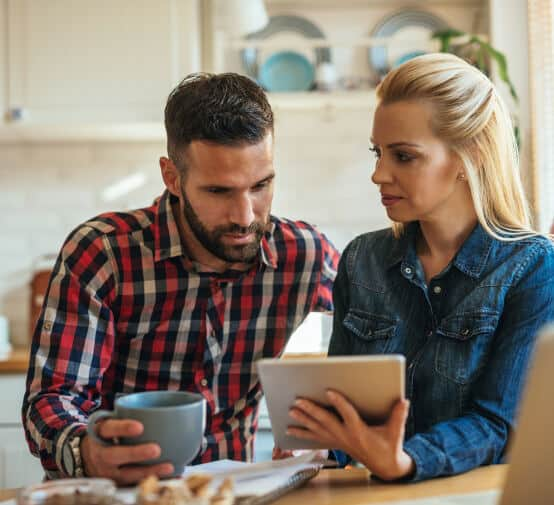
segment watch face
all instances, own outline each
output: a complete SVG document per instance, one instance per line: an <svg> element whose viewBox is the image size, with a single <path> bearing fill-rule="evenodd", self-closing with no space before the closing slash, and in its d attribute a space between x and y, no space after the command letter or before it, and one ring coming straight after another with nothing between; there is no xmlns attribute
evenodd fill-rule
<svg viewBox="0 0 554 505"><path fill-rule="evenodd" d="M72 451L71 447L69 443L65 443L63 449L63 463L65 470L69 476L73 476L74 470L74 460Z"/></svg>

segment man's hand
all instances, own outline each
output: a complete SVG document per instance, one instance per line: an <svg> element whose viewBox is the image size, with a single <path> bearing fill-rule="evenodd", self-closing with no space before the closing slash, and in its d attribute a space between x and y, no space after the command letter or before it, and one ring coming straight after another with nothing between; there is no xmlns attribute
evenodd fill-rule
<svg viewBox="0 0 554 505"><path fill-rule="evenodd" d="M344 396L337 392L329 391L327 394L330 404L336 409L337 415L309 400L298 399L289 413L301 426L290 426L286 432L290 435L307 440L317 441L345 452L358 461L362 463L375 475L385 480L393 480L408 476L415 471L414 461L403 449L405 425L410 403L406 400L398 401L385 424L378 426L370 426L365 423L354 407Z"/></svg>
<svg viewBox="0 0 554 505"><path fill-rule="evenodd" d="M134 484L150 474L162 477L170 475L174 471L172 463L162 463L154 465L142 466L135 464L143 461L159 457L161 452L159 445L151 443L129 446L118 445L110 446L104 446L96 442L90 437L85 435L81 442L81 454L85 475L89 477L104 477L112 479L119 485L127 485ZM132 420L115 420L111 419L99 423L96 428L99 436L106 439L110 439L122 437L136 437L142 433L143 427L140 422Z"/></svg>

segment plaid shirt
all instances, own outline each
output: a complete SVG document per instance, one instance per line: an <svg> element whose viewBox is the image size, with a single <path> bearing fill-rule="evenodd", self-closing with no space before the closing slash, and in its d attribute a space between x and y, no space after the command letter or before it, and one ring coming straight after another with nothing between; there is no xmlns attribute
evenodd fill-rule
<svg viewBox="0 0 554 505"><path fill-rule="evenodd" d="M201 451L193 463L205 462L223 458L251 460L261 391L255 365L259 358L280 356L290 335L312 310L332 311L332 287L339 254L322 234L307 224L271 217L272 229L261 240L259 261L247 272L228 271L222 274L202 272L187 258L171 208L172 197L166 191L153 206L127 213L104 214L85 223L71 233L59 255L34 335L22 415L31 452L40 457L49 478L63 476L62 447L67 438L85 429L89 415L98 408L112 408L115 394L149 390L187 390L201 393L207 401L207 424Z"/></svg>

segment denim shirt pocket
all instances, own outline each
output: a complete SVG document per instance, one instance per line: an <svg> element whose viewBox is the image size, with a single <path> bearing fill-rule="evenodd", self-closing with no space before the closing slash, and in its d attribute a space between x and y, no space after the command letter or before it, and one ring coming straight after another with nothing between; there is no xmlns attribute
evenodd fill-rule
<svg viewBox="0 0 554 505"><path fill-rule="evenodd" d="M437 340L435 360L435 368L437 373L458 384L469 384L485 366L489 348L496 330L500 315L498 311L477 311L456 313L443 319L437 329Z"/></svg>
<svg viewBox="0 0 554 505"><path fill-rule="evenodd" d="M397 324L395 319L385 315L378 315L355 309L349 309L343 321L343 326L352 336L352 354L379 354L387 352L391 347Z"/></svg>

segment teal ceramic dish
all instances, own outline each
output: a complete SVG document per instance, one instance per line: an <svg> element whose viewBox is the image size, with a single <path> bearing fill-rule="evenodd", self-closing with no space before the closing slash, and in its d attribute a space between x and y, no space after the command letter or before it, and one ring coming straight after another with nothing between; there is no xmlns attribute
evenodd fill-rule
<svg viewBox="0 0 554 505"><path fill-rule="evenodd" d="M313 84L315 76L315 71L313 66L309 60L301 54L291 51L281 51L273 54L265 60L260 69L259 76L259 81L263 88L270 92L282 92L305 91L309 90Z"/></svg>

